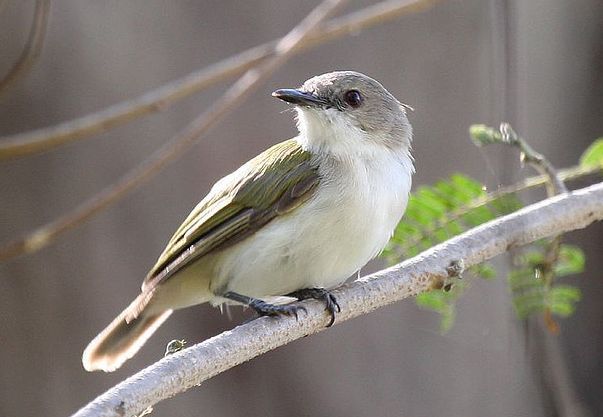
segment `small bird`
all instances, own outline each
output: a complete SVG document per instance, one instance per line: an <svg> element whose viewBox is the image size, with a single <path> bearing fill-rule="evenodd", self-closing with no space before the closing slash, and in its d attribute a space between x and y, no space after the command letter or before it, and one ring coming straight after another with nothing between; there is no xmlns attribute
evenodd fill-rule
<svg viewBox="0 0 603 417"><path fill-rule="evenodd" d="M82 362L86 370L114 371L133 356L174 310L206 302L216 306L224 303L248 305L260 315L296 315L303 308L296 304L277 304L274 297L287 296L300 300L312 298L324 301L333 324L339 305L329 290L341 284L383 250L406 209L414 170L411 148L412 130L406 115L407 106L401 103L374 79L354 71L336 71L313 77L296 89L280 89L273 92L272 96L295 105L299 135L271 147L216 183L176 231L143 282L141 293L112 323L90 342L83 354Z"/></svg>

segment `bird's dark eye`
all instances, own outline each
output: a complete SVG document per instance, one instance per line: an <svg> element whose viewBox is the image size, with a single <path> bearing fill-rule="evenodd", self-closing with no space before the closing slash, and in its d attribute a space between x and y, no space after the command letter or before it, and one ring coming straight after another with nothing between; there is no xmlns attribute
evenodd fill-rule
<svg viewBox="0 0 603 417"><path fill-rule="evenodd" d="M344 101L350 106L354 108L358 107L362 104L363 98L358 90L348 90L344 95Z"/></svg>

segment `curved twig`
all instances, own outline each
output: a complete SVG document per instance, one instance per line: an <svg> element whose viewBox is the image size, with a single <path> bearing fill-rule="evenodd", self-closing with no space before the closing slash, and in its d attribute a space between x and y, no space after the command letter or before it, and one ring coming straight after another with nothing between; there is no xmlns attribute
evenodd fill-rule
<svg viewBox="0 0 603 417"><path fill-rule="evenodd" d="M50 6L50 0L37 0L35 8L33 20L27 42L20 56L9 71L0 81L0 95L6 92L10 86L27 73L39 56L43 46L47 28Z"/></svg>
<svg viewBox="0 0 603 417"><path fill-rule="evenodd" d="M448 277L447 267L454 261L463 261L466 268L490 259L513 248L564 232L583 228L603 218L603 182L586 188L548 199L482 225L436 246L409 260L346 285L334 291L342 310L338 315L336 324L367 313L375 309L417 294L436 286ZM293 318L260 318L162 359L107 391L76 413L73 417L126 417L135 415L160 401L185 391L214 376L264 353L308 335L323 331L329 320L323 304L314 301L304 303L308 313L297 321Z"/></svg>
<svg viewBox="0 0 603 417"><path fill-rule="evenodd" d="M0 138L0 160L25 156L33 153L40 152L96 134L126 123L140 117L166 108L177 101L223 80L242 73L272 55L278 40L255 47L183 77L133 99L116 104L97 112L50 127ZM355 33L363 29L388 21L405 14L425 10L437 0L388 0L333 20L321 26L311 35L295 48L296 53L348 34Z"/></svg>
<svg viewBox="0 0 603 417"><path fill-rule="evenodd" d="M117 201L133 189L151 178L170 162L177 158L199 140L199 136L208 130L219 118L223 117L230 106L234 107L240 99L233 97L233 89L224 94L221 101L215 102L213 106L191 123L181 132L156 151L138 166L126 174L117 182L109 186L76 207L71 211L23 236L4 245L0 246L0 262L20 255L34 252L46 246L58 236L67 231L77 226ZM401 1L395 0L374 6L368 18L362 18L363 10L350 15L341 23L334 22L331 29L325 29L326 33L336 34L347 33L351 30L369 22L373 23L381 21L392 13L400 12L403 3L408 8L417 8L419 4L425 5L425 1L409 0ZM287 56L295 52L305 41L301 40L294 48L287 52ZM278 48L278 42L272 48ZM228 101L229 105L225 105L224 101ZM319 38L313 38L316 43Z"/></svg>
<svg viewBox="0 0 603 417"><path fill-rule="evenodd" d="M539 175L531 177L525 178L514 184L500 187L493 191L487 193L485 196L476 198L468 203L459 207L447 214L445 219L439 220L431 225L419 225L416 227L422 231L417 237L409 236L401 247L405 248L398 255L403 256L409 248L420 248L419 245L427 238L434 235L438 230L444 230L451 224L455 222L461 221L463 217L472 211L482 206L486 206L503 197L546 185L548 179L548 175ZM577 166L564 169L558 171L558 175L561 181L572 181L580 179L590 175L598 174L602 172L601 166L583 166L579 165ZM406 218L405 222L412 222Z"/></svg>

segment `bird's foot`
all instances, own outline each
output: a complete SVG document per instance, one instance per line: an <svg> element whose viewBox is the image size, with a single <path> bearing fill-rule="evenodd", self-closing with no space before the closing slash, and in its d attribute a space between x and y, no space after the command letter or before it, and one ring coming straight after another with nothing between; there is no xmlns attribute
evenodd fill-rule
<svg viewBox="0 0 603 417"><path fill-rule="evenodd" d="M298 320L298 312L302 311L306 312L306 308L302 306L292 304L280 305L271 304L259 299L254 299L249 305L258 315L263 316L276 316L280 315L295 316Z"/></svg>
<svg viewBox="0 0 603 417"><path fill-rule="evenodd" d="M331 319L327 326L330 327L334 324L336 312L340 312L341 308L337 301L336 297L331 293L327 290L323 288L306 288L287 294L287 296L295 297L299 300L314 299L325 302L325 310L329 312Z"/></svg>
<svg viewBox="0 0 603 417"><path fill-rule="evenodd" d="M241 303L251 308L260 316L276 316L280 315L295 316L298 320L298 313L302 311L306 312L306 308L302 306L292 304L280 305L271 304L259 299L232 292L226 292L222 297Z"/></svg>

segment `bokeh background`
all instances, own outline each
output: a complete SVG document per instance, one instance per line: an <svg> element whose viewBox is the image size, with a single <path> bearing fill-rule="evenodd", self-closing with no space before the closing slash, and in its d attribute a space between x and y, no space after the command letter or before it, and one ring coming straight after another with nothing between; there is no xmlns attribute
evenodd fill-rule
<svg viewBox="0 0 603 417"><path fill-rule="evenodd" d="M275 88L296 86L311 76L336 69L355 69L379 79L394 95L417 110L410 116L415 129L416 185L430 183L459 170L496 187L532 173L518 164L516 152L502 148L477 150L466 133L470 124L508 121L559 168L572 165L592 139L603 135L603 3L599 0L447 0L422 13L409 15L295 56L189 153L124 199L40 252L0 264L0 416L67 416L111 386L162 356L167 340L183 337L193 344L234 326L248 316L235 309L232 321L208 305L177 312L135 358L114 374L86 373L80 365L81 352L90 339L138 293L140 283L175 228L213 182L270 145L296 134L291 111L269 95ZM585 294L574 316L561 322L561 335L543 340L538 331L515 318L504 279L474 283L458 306L457 325L446 335L439 334L437 315L418 309L410 299L264 355L157 406L153 415L272 416L588 416L603 415L603 291L602 268L603 227L598 224L567 236L567 241L580 242L587 254L587 271L573 280ZM6 135L47 126L96 111L132 97L257 44L282 36L314 7L318 1L146 0L119 1L61 0L52 3L49 31L43 51L33 70L0 99L0 135ZM51 220L122 176L202 111L227 87L224 83L186 99L164 111L91 138L46 153L0 163L0 237L4 242ZM7 0L0 18L0 74L5 74L19 54L27 36L35 2ZM543 361L542 345L559 354L553 360ZM352 0L345 11L371 4ZM377 261L364 271L380 267Z"/></svg>

